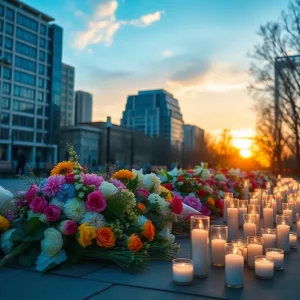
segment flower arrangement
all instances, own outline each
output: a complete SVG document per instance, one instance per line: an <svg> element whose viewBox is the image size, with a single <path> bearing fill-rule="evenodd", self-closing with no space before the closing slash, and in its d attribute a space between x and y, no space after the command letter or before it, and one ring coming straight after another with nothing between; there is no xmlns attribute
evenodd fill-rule
<svg viewBox="0 0 300 300"><path fill-rule="evenodd" d="M51 172L51 176L30 186L27 192L16 194L13 211L6 212L6 217L0 216L0 228L3 232L1 239L1 249L6 254L0 262L1 267L13 257L17 257L20 264L27 266L36 265L37 270L44 272L67 261L74 263L84 259L98 259L112 262L131 272L137 272L142 271L148 267L148 260L152 258L172 259L176 256L179 246L175 242L175 237L172 233L172 225L177 222L177 214L183 213L183 205L181 199L162 186L158 177L154 174L143 175L140 171L134 171L121 170L113 174L111 178L105 178L99 174L91 174L79 165L77 156L72 146L69 146L70 161L59 163Z"/></svg>

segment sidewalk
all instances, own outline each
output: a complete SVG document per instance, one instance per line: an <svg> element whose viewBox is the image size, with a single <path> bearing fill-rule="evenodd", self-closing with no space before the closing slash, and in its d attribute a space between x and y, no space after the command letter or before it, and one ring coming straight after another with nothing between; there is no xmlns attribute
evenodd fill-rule
<svg viewBox="0 0 300 300"><path fill-rule="evenodd" d="M30 184L28 181L20 178L0 178L0 186L1 186L6 189L11 191L13 193L17 192L21 190L26 190L29 188Z"/></svg>

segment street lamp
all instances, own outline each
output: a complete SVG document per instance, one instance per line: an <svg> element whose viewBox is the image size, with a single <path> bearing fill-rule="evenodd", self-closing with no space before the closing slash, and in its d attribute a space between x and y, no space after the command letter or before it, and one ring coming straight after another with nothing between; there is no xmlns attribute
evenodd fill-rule
<svg viewBox="0 0 300 300"><path fill-rule="evenodd" d="M108 115L106 122L106 127L107 131L106 138L107 136L106 145L106 161L107 169L107 173L109 173L110 156L110 134L112 125L111 121L111 117L109 116Z"/></svg>

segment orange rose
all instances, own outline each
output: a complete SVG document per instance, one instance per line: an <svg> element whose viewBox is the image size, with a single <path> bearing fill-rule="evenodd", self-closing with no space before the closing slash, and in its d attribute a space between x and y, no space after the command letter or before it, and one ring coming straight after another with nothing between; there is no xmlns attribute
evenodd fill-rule
<svg viewBox="0 0 300 300"><path fill-rule="evenodd" d="M142 230L141 234L145 237L151 242L154 238L155 232L155 228L150 220L148 220L144 223L145 224L141 226L141 230Z"/></svg>
<svg viewBox="0 0 300 300"><path fill-rule="evenodd" d="M139 237L135 234L132 234L128 237L127 242L127 246L129 250L134 251L139 251L143 246L143 244Z"/></svg>
<svg viewBox="0 0 300 300"><path fill-rule="evenodd" d="M137 208L141 214L144 214L146 212L146 208L144 204L140 203L138 203L137 206Z"/></svg>
<svg viewBox="0 0 300 300"><path fill-rule="evenodd" d="M207 201L207 202L210 206L214 206L215 204L215 202L213 198L209 197Z"/></svg>
<svg viewBox="0 0 300 300"><path fill-rule="evenodd" d="M108 227L102 227L97 230L97 234L96 239L98 246L108 248L114 247L115 245L115 241L116 239L114 234L112 230Z"/></svg>

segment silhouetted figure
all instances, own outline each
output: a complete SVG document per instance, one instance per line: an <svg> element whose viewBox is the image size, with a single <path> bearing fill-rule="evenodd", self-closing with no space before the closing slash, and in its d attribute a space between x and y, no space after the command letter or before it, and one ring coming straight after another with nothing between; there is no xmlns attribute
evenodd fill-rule
<svg viewBox="0 0 300 300"><path fill-rule="evenodd" d="M21 168L21 175L24 175L24 170L26 162L26 158L24 152L21 150L18 151L17 164L16 171L16 175L19 175L19 171Z"/></svg>

